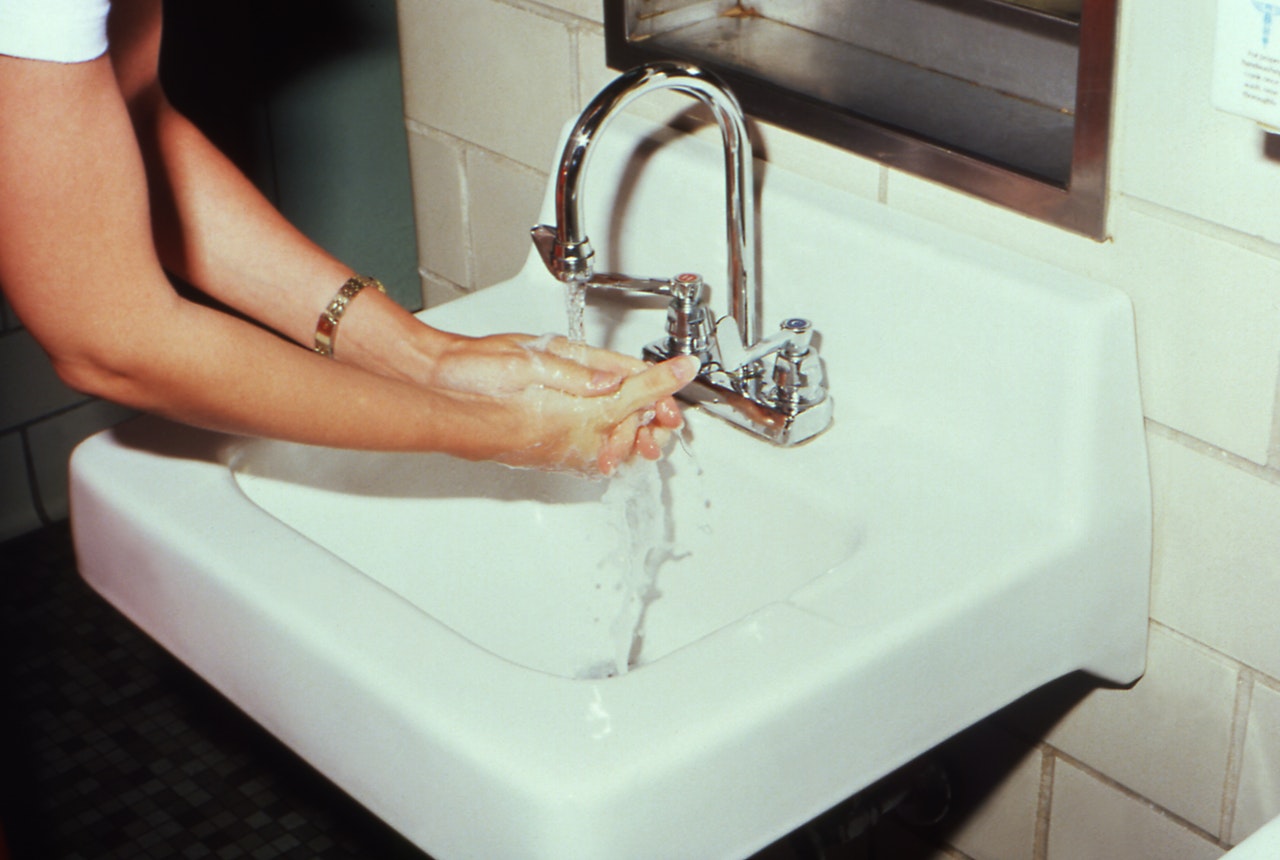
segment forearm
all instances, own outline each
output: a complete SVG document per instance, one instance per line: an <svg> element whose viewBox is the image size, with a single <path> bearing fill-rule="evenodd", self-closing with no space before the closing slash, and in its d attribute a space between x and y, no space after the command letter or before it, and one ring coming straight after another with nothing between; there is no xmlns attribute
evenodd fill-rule
<svg viewBox="0 0 1280 860"><path fill-rule="evenodd" d="M50 356L63 379L81 390L207 427L325 445L396 450L441 451L468 458L493 458L515 465L606 472L638 449L647 456L658 455L640 418L689 380L694 368L680 361L642 372L601 359L590 368L551 354L530 357L522 342L503 339L468 342L462 359L454 347L461 339L435 334L447 344L438 357L450 371L443 385L414 384L320 357L240 319L180 299L168 284L155 251L143 158L111 68L101 60L67 67L0 57L0 105L11 122L0 122L0 281L13 308ZM578 368L584 392L608 396L571 396L554 384L566 369ZM377 316L347 314L338 348L351 345L352 323ZM602 366L618 378L594 390L589 383ZM376 310L379 294L366 290L352 305ZM413 334L392 332L387 340L420 348ZM287 254L266 254L265 268L275 272ZM388 318L413 323L410 332L429 331L401 312ZM234 263L219 262L220 272L238 272Z"/></svg>
<svg viewBox="0 0 1280 860"><path fill-rule="evenodd" d="M188 121L171 107L156 87L132 98L132 120L147 164L156 247L166 267L227 304L307 347L313 343L318 316L352 272L295 229L227 159ZM459 381L450 360L462 353L469 362L467 384L475 384L475 357L482 355L489 380L480 381L488 390L530 383L528 352L519 348L518 337L490 338L484 343L428 327L381 293L366 288L350 304L341 324L335 358L378 374L427 386L448 386ZM597 351L575 355L576 367L565 361L541 380L575 393L592 392L592 369L597 370L596 392L611 389L625 377L642 369L643 364Z"/></svg>
<svg viewBox="0 0 1280 860"><path fill-rule="evenodd" d="M179 299L167 283L154 250L142 159L109 66L100 61L69 67L0 58L0 103L14 122L0 123L0 280L14 308L68 383L87 392L195 423L233 431L362 447L411 447L470 455L445 436L431 436L442 420L433 410L448 394L422 391L410 397L403 384L331 362L233 317ZM360 426L375 414L384 427ZM361 295L352 307L375 297Z"/></svg>
<svg viewBox="0 0 1280 860"><path fill-rule="evenodd" d="M318 316L352 271L299 232L193 125L155 93L133 109L133 118L148 170L157 251L165 267L212 296L304 346L312 344ZM368 290L353 304L341 328L341 347L335 354L343 361L381 373L424 383L430 376L432 359L451 341L451 337L421 324L392 300Z"/></svg>
<svg viewBox="0 0 1280 860"><path fill-rule="evenodd" d="M106 340L58 363L61 374L77 387L136 408L220 431L285 439L311 444L380 450L440 451L469 459L496 458L521 445L524 432L513 416L483 400L405 383L324 359L245 322L175 297L132 309L128 327L143 334L126 335L115 342Z"/></svg>
<svg viewBox="0 0 1280 860"><path fill-rule="evenodd" d="M167 102L159 79L158 66L162 28L159 2L138 1L116 4L109 20L112 68L146 165L155 248L162 265L201 290L302 345L311 346L318 317L340 286L354 273L295 229L206 137ZM386 374L423 382L435 355L450 339L419 323L392 301L380 295L361 296L344 322L339 359Z"/></svg>
<svg viewBox="0 0 1280 860"><path fill-rule="evenodd" d="M304 236L188 121L167 102L156 73L160 31L157 8L122 6L114 16L112 63L146 164L155 247L164 266L223 302L304 346L312 345L319 315L352 272ZM531 362L517 335L476 340L440 331L423 324L385 295L366 289L352 302L342 321L335 358L379 374L428 386L478 386L491 390L543 383L575 394L609 391L644 365L600 352L580 351L563 361L547 355ZM680 422L673 403L664 402L665 423L670 426Z"/></svg>
<svg viewBox="0 0 1280 860"><path fill-rule="evenodd" d="M331 361L295 346L251 324L174 296L159 294L133 309L125 325L96 337L85 331L75 348L53 354L60 374L71 384L89 392L185 422L223 431L285 439L309 444L391 451L437 451L471 460L490 459L517 466L605 475L637 453L653 459L660 453L648 433L641 433L643 417L692 378L697 362L676 359L627 378L610 396L577 397L536 385L495 396L481 392L420 386Z"/></svg>

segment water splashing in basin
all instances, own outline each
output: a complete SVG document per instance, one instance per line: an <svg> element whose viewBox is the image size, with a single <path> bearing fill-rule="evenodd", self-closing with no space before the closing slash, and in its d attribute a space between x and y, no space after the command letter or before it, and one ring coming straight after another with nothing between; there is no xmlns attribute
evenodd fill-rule
<svg viewBox="0 0 1280 860"><path fill-rule="evenodd" d="M627 465L611 478L600 502L618 522L616 547L598 565L601 582L610 582L619 602L613 619L599 618L601 624L608 620L607 629L601 631L609 641L609 657L582 669L577 675L582 679L620 676L641 663L646 615L652 604L662 596L656 579L665 562L684 558L688 553L678 553L675 546L674 523L665 498L663 468L670 470L667 465L641 461Z"/></svg>
<svg viewBox="0 0 1280 860"><path fill-rule="evenodd" d="M626 545L623 549L621 585L623 602L610 630L614 647L614 665L617 674L623 674L639 658L643 642L643 623L648 606L661 595L657 585L657 574L662 562L672 554L671 544L665 532L657 466L649 463L637 463L614 478L602 500L607 504L621 505L627 532Z"/></svg>

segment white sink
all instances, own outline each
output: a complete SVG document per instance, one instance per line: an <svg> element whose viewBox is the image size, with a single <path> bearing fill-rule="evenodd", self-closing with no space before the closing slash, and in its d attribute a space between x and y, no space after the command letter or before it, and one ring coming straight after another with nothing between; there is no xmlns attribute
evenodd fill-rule
<svg viewBox="0 0 1280 860"><path fill-rule="evenodd" d="M1223 860L1274 860L1280 856L1280 818L1276 818L1266 824L1234 848L1224 855Z"/></svg>
<svg viewBox="0 0 1280 860"><path fill-rule="evenodd" d="M620 488L572 479L427 456L360 454L220 436L145 418L87 441L72 461L74 529L84 577L131 618L342 787L438 860L469 858L740 860L1023 693L1077 669L1123 684L1143 671L1151 511L1130 306L1121 293L769 168L763 177L761 233L765 322L799 314L815 320L837 410L831 430L796 449L777 449L691 410L688 442L651 474L638 476L640 509L658 513L656 591L634 649L628 621L616 629L633 552ZM699 270L717 288L724 273L720 150L698 138L646 144L650 126L621 117L600 142L592 166L586 224L605 268L654 277ZM515 280L427 313L433 323L467 332L564 330L561 290L534 258ZM587 339L632 352L661 333L661 307L592 303ZM615 654L630 651L637 665L612 678Z"/></svg>

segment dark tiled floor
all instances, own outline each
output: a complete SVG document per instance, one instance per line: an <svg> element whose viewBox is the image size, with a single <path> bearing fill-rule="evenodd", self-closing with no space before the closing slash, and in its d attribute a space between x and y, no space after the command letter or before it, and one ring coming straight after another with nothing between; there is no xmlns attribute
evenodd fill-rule
<svg viewBox="0 0 1280 860"><path fill-rule="evenodd" d="M67 526L58 524L0 546L0 806L0 816L13 860L168 860L306 858L386 858L390 860L429 860L259 728L92 593L77 576Z"/></svg>

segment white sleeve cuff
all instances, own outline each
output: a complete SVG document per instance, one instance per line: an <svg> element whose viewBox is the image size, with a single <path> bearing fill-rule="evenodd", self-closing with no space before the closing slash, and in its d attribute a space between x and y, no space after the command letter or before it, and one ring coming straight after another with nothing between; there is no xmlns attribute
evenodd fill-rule
<svg viewBox="0 0 1280 860"><path fill-rule="evenodd" d="M101 56L107 49L106 21L111 0L0 0L0 53L16 57L64 62L84 62Z"/></svg>

